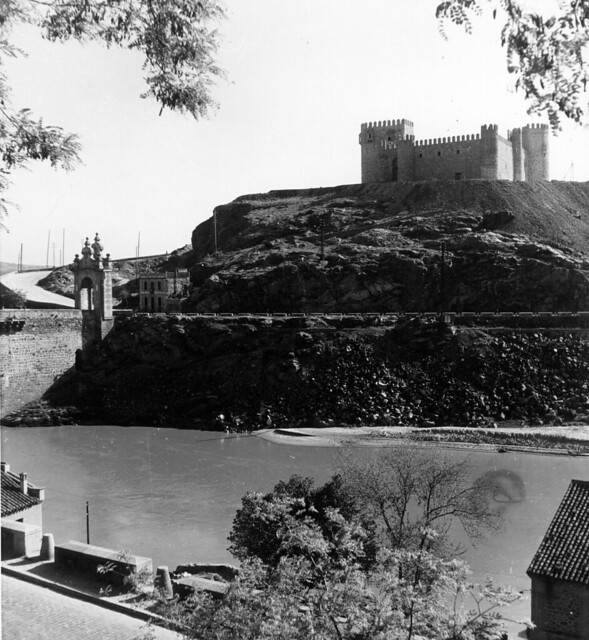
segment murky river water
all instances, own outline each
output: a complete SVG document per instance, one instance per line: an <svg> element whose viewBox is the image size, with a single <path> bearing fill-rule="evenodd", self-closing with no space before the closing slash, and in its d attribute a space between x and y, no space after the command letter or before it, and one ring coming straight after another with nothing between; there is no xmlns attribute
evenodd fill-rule
<svg viewBox="0 0 589 640"><path fill-rule="evenodd" d="M269 491L277 481L294 473L313 476L319 485L328 479L335 465L334 450L330 448L274 444L255 436L225 436L219 433L149 428L100 426L17 429L4 428L2 432L2 457L16 472L27 471L32 483L47 488L44 512L44 530L53 532L57 542L73 539L84 541L86 536L85 501L90 503L91 543L152 557L155 565L166 564L172 567L185 562L231 562L226 539L242 495L248 490ZM464 558L470 563L477 581L491 574L499 583L509 583L521 589L530 589L525 571L571 479L589 479L589 458L522 454L476 452L470 455L477 475L497 472L517 501L503 503L505 520L503 531L475 549L470 544ZM451 456L462 459L464 452L446 451Z"/></svg>

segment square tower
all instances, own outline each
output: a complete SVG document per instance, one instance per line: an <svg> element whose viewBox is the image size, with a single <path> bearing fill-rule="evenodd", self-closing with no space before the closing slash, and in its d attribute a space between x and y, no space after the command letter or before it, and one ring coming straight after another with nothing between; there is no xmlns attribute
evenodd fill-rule
<svg viewBox="0 0 589 640"><path fill-rule="evenodd" d="M361 147L362 174L361 183L397 181L398 177L398 154L397 147L399 142L404 140L413 139L414 123L405 119L371 122L362 124L359 139Z"/></svg>

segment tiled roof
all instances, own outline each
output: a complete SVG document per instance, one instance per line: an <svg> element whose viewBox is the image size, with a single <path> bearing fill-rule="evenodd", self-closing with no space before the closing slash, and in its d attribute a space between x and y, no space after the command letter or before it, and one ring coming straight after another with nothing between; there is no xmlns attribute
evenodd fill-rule
<svg viewBox="0 0 589 640"><path fill-rule="evenodd" d="M573 480L570 485L528 569L528 575L533 575L569 581L589 586L589 481Z"/></svg>
<svg viewBox="0 0 589 640"><path fill-rule="evenodd" d="M40 499L22 492L20 486L20 477L12 472L1 471L1 516L4 517L25 510L42 502Z"/></svg>

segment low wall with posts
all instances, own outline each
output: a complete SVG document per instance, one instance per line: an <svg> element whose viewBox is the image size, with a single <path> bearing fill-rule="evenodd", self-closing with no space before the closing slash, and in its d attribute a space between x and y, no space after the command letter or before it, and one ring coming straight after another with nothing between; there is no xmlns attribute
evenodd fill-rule
<svg viewBox="0 0 589 640"><path fill-rule="evenodd" d="M11 413L31 401L39 399L55 380L75 364L75 351L82 348L82 312L78 310L7 309L0 311L0 380L1 416Z"/></svg>
<svg viewBox="0 0 589 640"><path fill-rule="evenodd" d="M114 550L74 541L55 545L55 563L81 573L89 573L95 576L99 575L98 570L99 566L109 565L113 570L104 574L106 579L110 582L122 584L127 576L144 571L152 572L152 560L146 557L123 554Z"/></svg>

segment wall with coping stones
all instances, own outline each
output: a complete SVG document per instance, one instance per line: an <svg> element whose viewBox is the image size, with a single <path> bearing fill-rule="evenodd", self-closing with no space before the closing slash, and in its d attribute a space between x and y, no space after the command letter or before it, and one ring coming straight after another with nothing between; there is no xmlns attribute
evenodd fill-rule
<svg viewBox="0 0 589 640"><path fill-rule="evenodd" d="M0 393L1 402L0 417L17 410L27 403L39 399L55 380L74 365L76 350L82 348L82 312L78 310L36 310L32 309L20 310L0 310Z"/></svg>

